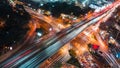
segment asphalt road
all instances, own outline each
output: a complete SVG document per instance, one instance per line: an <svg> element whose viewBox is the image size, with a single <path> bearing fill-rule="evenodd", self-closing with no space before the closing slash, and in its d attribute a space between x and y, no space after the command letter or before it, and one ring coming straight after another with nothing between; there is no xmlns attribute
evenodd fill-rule
<svg viewBox="0 0 120 68"><path fill-rule="evenodd" d="M53 38L49 41L41 44L45 46L42 48L35 48L37 47L33 48L35 47L31 48L28 48L28 50L22 51L18 54L16 56L14 55L13 54L12 59L7 60L1 63L0 62L0 67L6 68L7 66L7 68L10 67L15 67L26 68L24 67L29 68L38 67L38 65L48 58L52 56L54 54L65 44L71 40L75 37L86 28L91 25L94 24L102 18L106 16L108 14L108 10L114 6L110 7L101 12L97 15L92 17L92 19L87 21L88 20L83 21L76 25L76 24L69 28L63 32L62 32L54 37L51 37ZM39 43L38 45L40 45Z"/></svg>

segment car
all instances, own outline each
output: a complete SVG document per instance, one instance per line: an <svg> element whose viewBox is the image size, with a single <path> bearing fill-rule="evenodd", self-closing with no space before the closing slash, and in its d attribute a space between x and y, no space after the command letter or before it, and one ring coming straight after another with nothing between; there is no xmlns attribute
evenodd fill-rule
<svg viewBox="0 0 120 68"><path fill-rule="evenodd" d="M93 44L92 47L94 50L98 50L99 49L99 45L95 44Z"/></svg>
<svg viewBox="0 0 120 68"><path fill-rule="evenodd" d="M88 47L93 49L94 50L98 50L99 49L99 45L95 44L88 44Z"/></svg>

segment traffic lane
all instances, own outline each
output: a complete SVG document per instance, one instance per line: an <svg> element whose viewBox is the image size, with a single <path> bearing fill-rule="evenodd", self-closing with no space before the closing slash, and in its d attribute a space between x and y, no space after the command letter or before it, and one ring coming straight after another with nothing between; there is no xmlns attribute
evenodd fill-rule
<svg viewBox="0 0 120 68"><path fill-rule="evenodd" d="M54 42L54 40L56 40L60 37L61 37L75 29L76 29L81 26L87 23L88 21L89 23L89 21L85 19L85 20L82 21L82 22L75 24L70 27L63 30L58 33L58 34L61 33L58 37L54 37L53 35L53 38L51 38L47 41L45 41L45 43L48 42L49 43ZM92 18L93 21L95 18ZM49 40L53 40L52 39L55 39L52 41ZM90 19L90 21L91 21L91 20Z"/></svg>
<svg viewBox="0 0 120 68"><path fill-rule="evenodd" d="M97 13L93 13L93 15L94 17L89 18L86 16L84 20L88 20L86 19L90 20L93 18L94 18L102 14L107 11L111 8L113 7L114 3L109 6L105 8L107 9L104 9ZM25 6L26 11L27 11L32 14L36 16L34 17L36 17L43 20L47 21L46 17L44 15L40 14L39 14L31 9ZM115 1L115 3L116 3L116 2ZM86 17L87 17L88 18L86 18Z"/></svg>
<svg viewBox="0 0 120 68"><path fill-rule="evenodd" d="M31 52L31 50L28 50L28 51L16 58L10 62L4 65L3 68L8 68L8 67L13 65L13 63L17 61Z"/></svg>
<svg viewBox="0 0 120 68"><path fill-rule="evenodd" d="M107 53L108 49L106 49L105 44L102 40L99 35L96 36L97 38L100 42L102 45L101 47L103 48L101 49L104 53L105 50ZM105 57L105 59L109 62L107 63L112 63L112 64L116 62L117 65L117 63L115 59L114 61L109 59L110 58ZM107 15L109 16L107 17L111 17L109 15L112 15L110 14ZM118 6L119 5L115 6L118 7ZM113 10L115 10L114 7ZM112 9L111 12L112 13ZM101 43L101 42L102 42L103 43ZM118 64L118 66L119 66L119 65Z"/></svg>
<svg viewBox="0 0 120 68"><path fill-rule="evenodd" d="M114 67L119 68L120 66L120 64L118 63L113 55L109 53L102 53L101 56L102 54L103 58L105 58L107 62L108 62L111 67Z"/></svg>
<svg viewBox="0 0 120 68"><path fill-rule="evenodd" d="M40 56L43 56L43 55L40 54L40 56L37 56L40 57L39 63L41 63L42 62L42 60L44 60L44 59L46 57L46 58L49 57L49 55L54 54L54 52L56 52L63 45L63 42L62 41L59 41L58 42L51 46L49 46L47 49L41 52L42 53L43 52L43 54L48 53L44 56L44 58L43 57L40 57ZM24 64L25 65L28 64L27 66L30 65L30 68L31 66L36 66L36 64L38 64L38 61L36 62L34 58L34 62L35 62L34 65L30 65L31 63L33 63L32 61L29 61L28 63ZM58 45L62 44L61 46L58 46ZM24 67L23 65L21 68ZM68 40L69 38L67 38ZM29 65L28 63L30 63ZM38 58L36 59L37 60ZM37 57L35 56L35 57ZM41 62L40 61L41 60ZM65 43L64 43L65 44ZM42 59L43 58L43 59ZM29 68L29 67L28 68Z"/></svg>
<svg viewBox="0 0 120 68"><path fill-rule="evenodd" d="M72 37L73 38L77 35L87 27L92 24L93 24L94 21L94 24L97 20L95 22L95 20L91 22L84 25L80 28L79 28L76 30L67 35L63 38L60 38L62 39L58 41L54 44L50 46L41 52L39 53L48 53L43 57L40 56L44 56L40 54L38 57L40 58L39 62L34 61L36 60L39 58L33 57L37 59L31 60L30 60L22 65L21 68L23 67L27 67L28 66L29 67L29 64L30 66L31 67L32 66L34 67L35 66L38 64L42 63L42 61L54 54L55 54L55 52L59 50L59 48L63 46L65 43L70 41L71 39L72 41ZM30 64L32 64L34 62L34 65L31 65ZM104 16L104 15L103 14L103 16ZM58 45L59 45L59 46L58 47Z"/></svg>
<svg viewBox="0 0 120 68"><path fill-rule="evenodd" d="M95 35L97 39L100 43L101 47L100 45L100 49L105 51L107 52L108 50L108 48L105 43L102 39L100 35L97 33L99 33L99 29L98 31L97 29ZM107 13L107 14L103 19L104 22L104 18L106 20L110 19L108 18L111 17L112 13L114 12L116 7L118 7L118 5L115 6L115 7L108 11L110 13ZM98 22L98 24L100 23L102 22ZM102 48L103 49L101 49L101 48Z"/></svg>
<svg viewBox="0 0 120 68"><path fill-rule="evenodd" d="M17 53L11 57L11 58L5 61L0 64L0 67L7 67L11 66L15 63L19 61L21 58L25 57L30 54L38 48L36 47L33 48L32 46L31 48L21 51L17 54Z"/></svg>
<svg viewBox="0 0 120 68"><path fill-rule="evenodd" d="M34 37L32 42L30 43L36 45L37 43L41 43L41 41L46 39L47 36L48 38L52 36L51 34L55 35L52 33L55 32L52 26L43 20L42 20L38 18L33 15L32 16L33 20L34 18L33 22L36 23L36 31L33 33L37 36ZM37 31L42 31L42 33L40 32ZM45 38L45 36L46 36L46 37ZM39 38L38 39L38 37L39 37Z"/></svg>
<svg viewBox="0 0 120 68"><path fill-rule="evenodd" d="M36 23L34 23L34 27L30 27L32 28L32 31L28 32L28 38L27 39L31 37L29 36L31 36L36 28ZM32 20L33 23L35 20ZM44 24L47 26L49 25ZM50 28L51 28L51 27L50 26ZM31 40L32 39L30 39L30 40ZM16 55L16 57L17 57L17 56ZM17 59L16 58L16 60L17 60ZM14 61L13 60L13 62L14 62ZM11 63L12 63L12 62L11 61Z"/></svg>
<svg viewBox="0 0 120 68"><path fill-rule="evenodd" d="M118 1L116 2L115 2L111 4L105 8L101 10L98 12L94 12L93 11L92 16L96 17L106 12L112 8L120 2ZM85 18L86 19L90 20L90 17L89 19L86 15Z"/></svg>
<svg viewBox="0 0 120 68"><path fill-rule="evenodd" d="M13 57L9 59L4 62L3 61L0 67L2 67L2 65L5 65L6 68L6 66L9 67L11 65L15 64L17 60L18 61L22 58L27 56L23 56L21 55L27 52L27 51L34 49L32 48L36 48L32 43L33 46L28 50L28 48L20 52L19 53L19 54L11 56Z"/></svg>
<svg viewBox="0 0 120 68"><path fill-rule="evenodd" d="M2 67L2 65L5 65L5 68L7 66L8 68L9 66L13 66L14 64L16 64L16 63L18 64L16 61L21 61L21 62L19 62L20 63L23 62L25 59L24 60L21 60L21 58L24 58L24 57L26 58L27 55L24 56L21 55L27 52L27 51L32 50L32 53L35 49L34 48L36 48L37 49L37 47L32 44L32 47L27 48L25 50L23 50L21 52L19 52L19 54L11 56L13 57L4 62L2 62L2 65L0 67ZM42 47L40 49L42 49ZM34 49L34 50L31 49ZM28 49L30 49L28 50ZM29 54L28 54L29 55ZM31 54L30 54L31 55ZM30 56L29 57L30 57Z"/></svg>
<svg viewBox="0 0 120 68"><path fill-rule="evenodd" d="M50 52L49 50L53 49L55 45L52 47L52 46L49 46L46 50L43 51L43 54L46 53L46 50L47 50L47 55L44 55L44 57L47 57L48 54L50 54L51 55L51 53L48 53L48 52ZM29 65L34 62L33 61L37 60L39 58L35 59L33 58L33 59L31 59L31 61L28 61L28 63L26 63L23 65L23 68L25 65ZM61 41L56 44L59 45L63 43L60 43ZM55 48L59 48L59 47L55 47ZM41 54L38 55L41 56ZM43 60L44 58L42 59L41 60ZM50 47L50 49L48 49ZM36 57L38 57L37 55ZM58 50L58 49L55 49ZM43 57L43 55L42 56ZM72 34L73 35L73 34ZM68 39L69 39L69 38ZM48 50L47 49L48 49ZM54 50L53 51L54 51ZM52 53L53 54L53 53ZM40 61L40 60L39 61Z"/></svg>
<svg viewBox="0 0 120 68"><path fill-rule="evenodd" d="M37 52L41 50L39 49L35 49L29 54L28 54L24 57L20 59L16 62L14 64L10 65L10 67L14 68L18 68L16 67L19 66L27 61L33 57L35 57L33 56L39 54Z"/></svg>
<svg viewBox="0 0 120 68"><path fill-rule="evenodd" d="M85 29L88 25L92 24L94 22L95 23L96 21L99 20L99 17L97 18L97 20L94 20L89 23L85 24L84 27L82 29L80 28L80 31L73 31L74 33L71 36L72 37L71 39L65 39L65 40L63 40L62 42L66 42L67 41L67 42L73 38L74 38L75 35L77 34L79 34L78 32L81 32L82 30ZM103 15L102 15L103 16ZM77 32L77 33L76 32ZM75 33L76 33L76 34ZM68 36L67 37L68 37Z"/></svg>
<svg viewBox="0 0 120 68"><path fill-rule="evenodd" d="M36 15L36 14L36 13L32 11L32 10L27 7L26 6L27 10L28 10ZM96 16L100 15L101 11L100 13L97 13L97 15L95 13L95 18ZM102 12L103 13L106 11L104 9ZM73 25L74 26L79 24L80 23ZM41 18L45 17L43 15L42 16ZM38 16L36 17L40 16L41 16L41 15L38 15L37 13ZM107 12L108 9L106 9ZM83 20L86 21L86 20L87 19ZM78 27L79 27L79 26L78 25ZM104 11L104 12L103 12L103 11Z"/></svg>
<svg viewBox="0 0 120 68"><path fill-rule="evenodd" d="M19 53L21 54L13 55L13 57L4 62L2 62L2 65L7 64L5 66L9 67L10 66L14 66L12 65L17 64L19 63L15 61L19 61L20 64L22 62L26 59L22 60L22 58L26 57L24 58L28 59L26 58L29 54L23 55L21 55L27 52L27 51L32 50L32 52L31 51L30 55L33 55L31 53L34 51L36 50L34 48L38 49L36 48L38 47L35 47L32 43L33 46L28 50L28 48L27 48L24 50L20 52ZM0 67L2 67L1 65ZM30 57L30 56L29 55L29 57ZM21 61L21 62L20 63L20 61ZM33 50L33 49L34 49L34 50Z"/></svg>
<svg viewBox="0 0 120 68"><path fill-rule="evenodd" d="M52 36L52 37L45 41L42 42L44 43L41 43L41 45L48 46L59 40L60 38L68 34L74 30L78 28L78 25L74 26L76 25L72 26L63 30L62 30L56 34ZM79 27L86 23L87 22L80 22ZM47 45L44 45L45 44Z"/></svg>
<svg viewBox="0 0 120 68"><path fill-rule="evenodd" d="M51 21L49 18L41 14L36 11L34 11L30 8L26 6L24 6L26 11L27 11L32 15L35 17L45 21L48 23Z"/></svg>

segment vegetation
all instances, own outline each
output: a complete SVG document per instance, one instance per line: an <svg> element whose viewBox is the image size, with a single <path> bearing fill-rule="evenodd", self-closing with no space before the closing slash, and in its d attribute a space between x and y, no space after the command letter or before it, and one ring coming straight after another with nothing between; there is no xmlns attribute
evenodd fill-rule
<svg viewBox="0 0 120 68"><path fill-rule="evenodd" d="M48 2L50 3L47 3L40 7L41 8L45 10L51 11L52 15L56 17L59 17L61 13L68 14L68 15L72 14L76 16L79 16L81 14L86 14L89 10L90 12L91 8L87 7L83 9L79 8L81 7L75 6L75 4L74 3L70 4L68 4L65 2L52 2L54 3Z"/></svg>
<svg viewBox="0 0 120 68"><path fill-rule="evenodd" d="M6 22L4 24L4 28L1 28L0 31L0 46L5 45L10 46L16 43L17 41L21 40L26 33L28 29L29 28L23 28L23 26L27 25L29 20L30 20L30 16L29 13L26 12L22 5L16 5L16 7L13 11L13 8L8 4L6 0L1 0L0 3L0 21L4 21L3 20Z"/></svg>
<svg viewBox="0 0 120 68"><path fill-rule="evenodd" d="M71 57L71 59L67 61L67 63L71 64L77 67L81 68L81 66L79 62L75 57Z"/></svg>

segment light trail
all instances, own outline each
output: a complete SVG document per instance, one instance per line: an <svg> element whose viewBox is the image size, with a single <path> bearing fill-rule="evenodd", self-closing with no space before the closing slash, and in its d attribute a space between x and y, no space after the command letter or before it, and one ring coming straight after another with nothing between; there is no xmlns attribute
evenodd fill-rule
<svg viewBox="0 0 120 68"><path fill-rule="evenodd" d="M70 41L71 40L86 28L91 25L94 24L102 18L106 16L108 14L106 14L107 10L105 10L106 12L103 14L102 12L102 16L100 12L100 16L99 14L97 14L98 16L95 16L98 18L94 18L87 23L86 23L82 25L77 26L79 25L73 26L75 27L74 30L73 30L68 33L66 33L62 35L65 37L64 38L60 36L61 37L60 40L55 42L53 40L52 44L49 45L52 45L48 47L42 51L39 51L38 49L37 55L32 57L33 58L29 60L21 66L20 67L20 68L25 67L29 67L27 68L32 67L34 67L43 61L48 58L52 55L60 48L64 45L62 44L66 44L65 43ZM64 36L65 34L67 35L65 36ZM61 46L58 46L59 45ZM54 48L56 49L53 49ZM37 61L38 60L40 61Z"/></svg>
<svg viewBox="0 0 120 68"><path fill-rule="evenodd" d="M112 66L110 67L115 67L119 68L120 66L120 65L115 58L111 53L102 53L104 54L103 57L108 60L108 63Z"/></svg>
<svg viewBox="0 0 120 68"><path fill-rule="evenodd" d="M39 55L34 57L33 59L31 59L25 63L22 66L20 66L20 68L27 67L29 68L29 67L33 67L35 66L43 60L48 57L48 55L50 55L52 53L53 54L55 50L59 50L57 48L60 48L61 46L58 46L59 45L62 43L62 44L64 44L69 41L70 39L74 38L74 36L78 35L82 31L87 27L92 24L95 23L98 20L99 20L99 18L102 18L103 16L106 16L106 14L103 14L101 17L99 17L92 21L82 26L83 26L77 29L76 31L74 31L72 33L69 34L66 37L55 43L54 45L50 46L47 48L47 51L45 50L45 51L43 51L42 52L38 54ZM39 59L39 62L36 62L36 60L38 60L38 57L40 57L41 56L41 58ZM43 55L44 52L47 53L46 56ZM56 48L56 49L53 49L53 48ZM74 32L74 35L73 35ZM53 51L51 52L51 51ZM42 58L44 58L42 59ZM33 62L35 62L33 63ZM56 47L57 46L57 47ZM43 56L44 56L44 57ZM41 61L40 61L41 60Z"/></svg>

